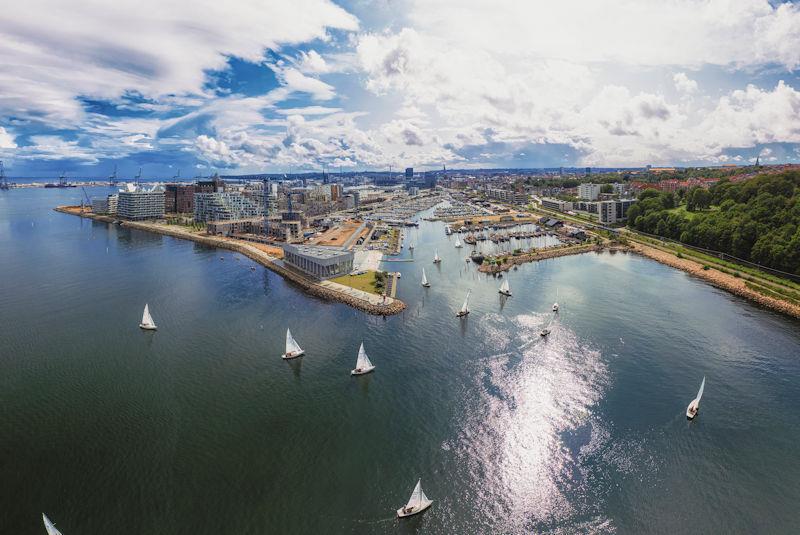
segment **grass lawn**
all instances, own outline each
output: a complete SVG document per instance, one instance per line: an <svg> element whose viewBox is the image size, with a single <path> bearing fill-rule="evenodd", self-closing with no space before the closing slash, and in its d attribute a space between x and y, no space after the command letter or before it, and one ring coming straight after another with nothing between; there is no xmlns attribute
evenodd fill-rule
<svg viewBox="0 0 800 535"><path fill-rule="evenodd" d="M718 206L713 206L706 210L699 210L695 212L690 212L686 210L686 205L684 204L675 208L667 210L670 213L675 213L688 219L693 219L699 214L706 213L719 210Z"/></svg>
<svg viewBox="0 0 800 535"><path fill-rule="evenodd" d="M367 271L369 272L359 275L346 275L330 279L333 282L337 283L370 293L381 294L375 288L373 284L375 280L375 271Z"/></svg>

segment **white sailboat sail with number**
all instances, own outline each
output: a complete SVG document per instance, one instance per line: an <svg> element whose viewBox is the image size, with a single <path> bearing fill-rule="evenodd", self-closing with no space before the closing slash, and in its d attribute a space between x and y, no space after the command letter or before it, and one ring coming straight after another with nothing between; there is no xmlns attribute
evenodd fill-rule
<svg viewBox="0 0 800 535"><path fill-rule="evenodd" d="M471 290L468 290L465 300L462 306L455 316L459 317L463 317L469 314L470 311L468 305Z"/></svg>
<svg viewBox="0 0 800 535"><path fill-rule="evenodd" d="M421 486L421 478L416 485L406 505L397 510L397 514L398 518L402 518L414 515L422 512L431 506L433 502L425 494Z"/></svg>
<svg viewBox="0 0 800 535"><path fill-rule="evenodd" d="M61 533L54 525L44 513L42 515L44 524L46 528L48 535L62 535Z"/></svg>
<svg viewBox="0 0 800 535"><path fill-rule="evenodd" d="M421 285L426 288L430 287L430 284L426 276L425 270L423 267L422 272L422 278Z"/></svg>
<svg viewBox="0 0 800 535"><path fill-rule="evenodd" d="M287 328L286 339L285 352L282 356L283 359L290 359L298 357L304 354L305 352L299 345L291 334L290 329Z"/></svg>
<svg viewBox="0 0 800 535"><path fill-rule="evenodd" d="M141 322L139 325L140 328L146 330L157 330L157 326L156 326L150 313L148 304L145 305Z"/></svg>
<svg viewBox="0 0 800 535"><path fill-rule="evenodd" d="M506 278L501 285L499 289L499 293L506 296L511 296L512 294L510 290L510 286L509 282Z"/></svg>
<svg viewBox="0 0 800 535"><path fill-rule="evenodd" d="M360 346L357 358L356 368L351 371L351 375L361 375L372 372L376 368L371 362L364 348L363 341Z"/></svg>

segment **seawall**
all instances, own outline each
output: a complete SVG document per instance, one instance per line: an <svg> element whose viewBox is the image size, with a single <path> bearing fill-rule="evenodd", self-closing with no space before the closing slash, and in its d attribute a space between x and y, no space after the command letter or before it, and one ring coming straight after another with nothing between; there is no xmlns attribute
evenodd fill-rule
<svg viewBox="0 0 800 535"><path fill-rule="evenodd" d="M341 285L342 291L328 285L324 286L300 273L283 265L280 260L245 242L222 237L198 234L167 226L145 222L125 221L120 224L125 227L137 229L192 241L212 247L234 251L244 255L263 266L271 270L300 287L308 294L330 301L340 302L373 315L388 316L398 314L407 307L400 299L387 297L384 305L375 295L372 301L355 295L358 291ZM74 207L59 206L53 210L60 212L112 224L117 220L111 217L80 211Z"/></svg>

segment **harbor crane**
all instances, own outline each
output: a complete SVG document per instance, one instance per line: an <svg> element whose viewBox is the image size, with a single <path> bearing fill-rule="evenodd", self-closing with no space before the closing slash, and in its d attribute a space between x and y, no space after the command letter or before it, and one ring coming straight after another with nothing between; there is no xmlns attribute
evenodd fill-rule
<svg viewBox="0 0 800 535"><path fill-rule="evenodd" d="M3 162L1 160L0 163L0 190L6 190L10 189L10 186L7 179L5 174Z"/></svg>
<svg viewBox="0 0 800 535"><path fill-rule="evenodd" d="M91 199L86 191L84 186L80 186L82 191L84 196L85 197L81 199L81 212L83 212L85 208L85 204L86 202L86 206L91 207L92 203ZM84 204L84 200L85 198L85 202Z"/></svg>
<svg viewBox="0 0 800 535"><path fill-rule="evenodd" d="M116 166L115 164L113 173L109 176L109 186L114 188L117 184L117 164Z"/></svg>

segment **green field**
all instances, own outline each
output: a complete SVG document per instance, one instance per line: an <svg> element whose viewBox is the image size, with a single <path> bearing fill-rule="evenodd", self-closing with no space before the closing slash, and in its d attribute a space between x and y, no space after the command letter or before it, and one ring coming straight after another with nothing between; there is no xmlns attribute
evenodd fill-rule
<svg viewBox="0 0 800 535"><path fill-rule="evenodd" d="M376 289L374 285L375 277L375 271L369 271L366 273L352 276L350 275L346 275L331 279L331 281L337 283L360 290L370 293L381 294Z"/></svg>

